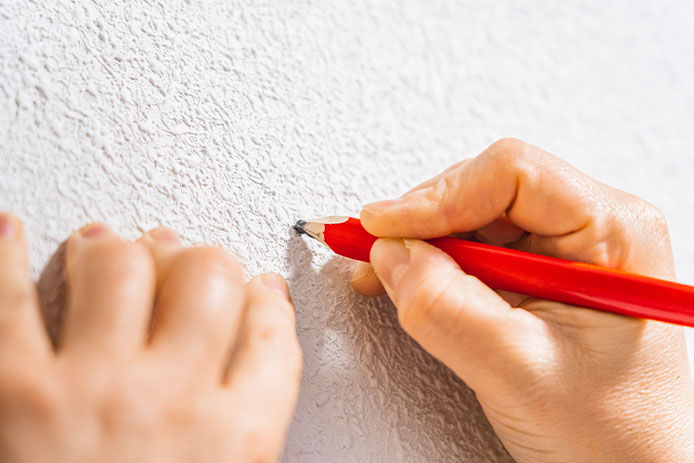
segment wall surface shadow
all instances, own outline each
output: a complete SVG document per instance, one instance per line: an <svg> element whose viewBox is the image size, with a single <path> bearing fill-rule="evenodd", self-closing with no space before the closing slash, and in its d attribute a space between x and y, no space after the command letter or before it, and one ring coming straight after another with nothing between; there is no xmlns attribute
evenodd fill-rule
<svg viewBox="0 0 694 463"><path fill-rule="evenodd" d="M475 461L484 455L484 461L512 461L493 431L472 391L447 368L427 353L399 327L395 308L387 297L367 298L355 294L349 284L350 260L334 256L318 269L313 268L312 251L304 240L297 236L291 239L287 250L288 278L296 306L298 332L304 352L305 366L302 391L295 422L310 419L317 423L339 421L350 445L363 447L386 446L394 452L388 462L414 455L434 459L454 448L451 460ZM285 456L289 461L306 461L301 449L289 447ZM302 441L298 425L291 429L293 441ZM424 429L429 436L438 436L423 446L421 438ZM345 447L345 453L334 457L349 461L349 449Z"/></svg>
<svg viewBox="0 0 694 463"><path fill-rule="evenodd" d="M49 259L41 273L37 285L37 290L44 324L54 347L58 345L63 322L65 316L68 290L65 274L65 254L67 241L63 241Z"/></svg>

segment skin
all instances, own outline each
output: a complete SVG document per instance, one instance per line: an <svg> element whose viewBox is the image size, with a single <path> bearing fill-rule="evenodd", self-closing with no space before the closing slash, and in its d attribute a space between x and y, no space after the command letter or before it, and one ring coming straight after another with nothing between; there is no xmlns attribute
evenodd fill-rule
<svg viewBox="0 0 694 463"><path fill-rule="evenodd" d="M361 212L362 223L369 232L380 237L371 250L370 263L356 266L351 283L359 293L372 296L386 292L396 305L401 326L424 348L447 365L474 390L489 420L511 455L519 462L673 462L694 461L694 391L681 327L626 317L493 290L463 272L446 254L421 240L455 233L483 242L675 280L675 274L666 221L654 206L636 197L601 184L543 150L515 139L502 139L475 158L462 161L399 198L366 205Z"/></svg>
<svg viewBox="0 0 694 463"><path fill-rule="evenodd" d="M64 461L77 462L145 461L150 462L271 462L279 457L297 395L302 359L295 331L295 317L286 282L277 274L260 275L244 285L242 266L230 255L215 247L183 248L175 232L162 227L144 234L135 244L123 240L103 224L88 225L71 236L66 245L65 272L69 294L65 320L56 346L51 343L42 323L35 289L28 270L26 244L20 221L8 214L0 214L0 435L0 462Z"/></svg>

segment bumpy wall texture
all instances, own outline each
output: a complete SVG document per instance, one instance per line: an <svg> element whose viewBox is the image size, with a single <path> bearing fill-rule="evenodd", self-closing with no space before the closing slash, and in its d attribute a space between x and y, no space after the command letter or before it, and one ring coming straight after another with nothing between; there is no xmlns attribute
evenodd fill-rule
<svg viewBox="0 0 694 463"><path fill-rule="evenodd" d="M88 221L104 220L131 239L161 222L179 230L188 243L216 242L243 258L250 275L273 270L288 276L298 312L298 329L305 355L303 389L285 450L286 462L505 461L509 459L476 404L473 393L401 333L388 299L369 300L353 295L346 280L350 263L289 233L295 218L357 212L363 202L394 196L457 160L477 153L499 136L518 136L557 153L600 179L648 198L668 213L681 281L694 283L694 202L690 191L694 145L694 8L686 1L597 2L412 0L352 1L263 0L223 1L28 1L0 0L0 209L14 209L26 222L31 244L33 270L37 276L57 244L75 228Z"/></svg>

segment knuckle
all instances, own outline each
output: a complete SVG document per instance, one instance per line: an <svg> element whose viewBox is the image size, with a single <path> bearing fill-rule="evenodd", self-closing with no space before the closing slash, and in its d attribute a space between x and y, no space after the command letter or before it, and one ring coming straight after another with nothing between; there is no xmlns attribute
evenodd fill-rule
<svg viewBox="0 0 694 463"><path fill-rule="evenodd" d="M25 384L22 393L24 399L19 401L23 406L22 408L29 411L33 415L48 419L56 417L60 414L60 401L56 391L49 386L44 385L37 381L32 381Z"/></svg>
<svg viewBox="0 0 694 463"><path fill-rule="evenodd" d="M57 388L43 377L39 378L35 373L18 371L14 371L11 378L0 383L0 403L4 412L9 414L13 411L17 412L24 416L28 416L42 420L49 421L58 417L60 413L60 406L61 402Z"/></svg>
<svg viewBox="0 0 694 463"><path fill-rule="evenodd" d="M514 175L519 183L531 183L538 177L551 157L548 153L546 153L523 141L513 138L505 138L496 142L484 153L496 167L495 171L505 172L509 175Z"/></svg>
<svg viewBox="0 0 694 463"><path fill-rule="evenodd" d="M243 340L241 348L250 352L254 351L273 358L282 360L282 365L294 376L300 376L303 364L302 352L294 326L294 316L287 311L276 310L273 314L263 315L262 319L250 323ZM288 312L283 314L277 312Z"/></svg>
<svg viewBox="0 0 694 463"><path fill-rule="evenodd" d="M98 412L102 427L107 431L111 432L120 428L126 420L133 426L138 422L141 411L138 407L133 407L132 401L133 397L128 387L111 388L107 393L102 393L99 402Z"/></svg>
<svg viewBox="0 0 694 463"><path fill-rule="evenodd" d="M495 141L487 150L491 156L501 161L512 162L522 160L527 158L531 151L531 145L519 139L511 137L506 137Z"/></svg>
<svg viewBox="0 0 694 463"><path fill-rule="evenodd" d="M270 430L276 428L272 423L268 423L265 419L254 417L246 420L240 433L241 437L240 441L244 443L244 447L249 451L249 461L255 463L268 463L277 461L277 453L276 444L270 436Z"/></svg>
<svg viewBox="0 0 694 463"><path fill-rule="evenodd" d="M220 247L208 246L201 246L184 250L181 255L177 260L177 266L189 267L227 275L234 278L242 278L243 273L241 264L237 259Z"/></svg>
<svg viewBox="0 0 694 463"><path fill-rule="evenodd" d="M504 138L494 143L486 152L491 157L492 161L504 169L515 171L520 175L531 175L551 158L552 156L528 143L518 139L512 138Z"/></svg>
<svg viewBox="0 0 694 463"><path fill-rule="evenodd" d="M87 266L98 266L100 271L107 271L110 269L117 269L118 273L122 275L127 275L131 272L138 272L145 268L150 268L152 264L150 254L142 247L117 238L112 240L96 242L89 246L84 250L80 260L81 264L86 263ZM103 264L108 262L108 266Z"/></svg>
<svg viewBox="0 0 694 463"><path fill-rule="evenodd" d="M661 252L669 254L670 244L669 230L666 217L659 209L650 203L638 197L627 194L625 200L623 196L618 196L619 200L613 200L612 205L601 214L594 216L591 225L586 231L590 233L589 238L594 244L593 249L592 262L608 267L619 268L636 255Z"/></svg>
<svg viewBox="0 0 694 463"><path fill-rule="evenodd" d="M288 323L284 323L277 321L265 322L262 326L255 327L250 333L248 338L249 348L256 349L272 350L277 352L289 359L293 359L300 356L300 349L297 338L292 329L288 325Z"/></svg>
<svg viewBox="0 0 694 463"><path fill-rule="evenodd" d="M152 385L144 378L138 378L136 374L121 378L115 378L109 374L104 374L93 380L84 382L80 389L85 399L98 418L101 429L107 433L123 432L124 428L144 435L163 423L167 426L173 426L180 427L182 423L188 423L191 418L190 398L183 393L183 388L178 388L171 394L162 395L152 393Z"/></svg>
<svg viewBox="0 0 694 463"><path fill-rule="evenodd" d="M667 219L664 213L658 208L652 204L646 201L643 201L642 220L652 231L657 239L662 239L666 238L669 239L669 229Z"/></svg>
<svg viewBox="0 0 694 463"><path fill-rule="evenodd" d="M618 216L607 212L596 212L587 225L580 232L583 243L591 243L588 247L579 246L579 251L575 252L581 256L580 258L594 264L610 268L619 268L628 255L629 249L628 229Z"/></svg>
<svg viewBox="0 0 694 463"><path fill-rule="evenodd" d="M159 413L161 422L165 423L165 426L177 432L184 430L192 430L202 421L200 416L202 412L196 404L189 398L180 398L176 401L159 407Z"/></svg>
<svg viewBox="0 0 694 463"><path fill-rule="evenodd" d="M640 200L641 206L637 215L637 226L647 231L649 241L647 245L651 253L659 256L665 262L672 259L672 254L669 230L667 219L662 211L652 204L644 200Z"/></svg>
<svg viewBox="0 0 694 463"><path fill-rule="evenodd" d="M633 265L634 258L645 263L644 254L655 255L659 252L670 254L670 241L667 221L663 213L655 206L639 197L613 189L608 189L608 195L600 196L600 200L591 212L590 221L579 231L580 241L567 241L567 245L578 258L607 268L620 268L626 265Z"/></svg>
<svg viewBox="0 0 694 463"><path fill-rule="evenodd" d="M459 184L458 179L452 175L446 175L437 181L432 189L431 197L430 199L434 204L438 204L439 216L447 223L454 223L457 216L460 216L460 195L458 194Z"/></svg>
<svg viewBox="0 0 694 463"><path fill-rule="evenodd" d="M16 272L8 272L0 271L0 279L2 280L0 284L0 306L6 307L0 315L0 319L10 315L16 310L22 309L35 300L35 290L34 286L26 276L22 275L17 275Z"/></svg>

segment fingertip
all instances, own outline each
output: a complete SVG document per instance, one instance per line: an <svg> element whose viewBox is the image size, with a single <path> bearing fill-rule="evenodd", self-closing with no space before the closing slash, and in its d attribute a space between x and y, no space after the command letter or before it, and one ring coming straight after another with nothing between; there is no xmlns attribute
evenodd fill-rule
<svg viewBox="0 0 694 463"><path fill-rule="evenodd" d="M386 290L392 297L399 281L407 269L410 263L410 253L408 248L402 239L386 238L380 238L373 244L370 254L370 261L376 274Z"/></svg>
<svg viewBox="0 0 694 463"><path fill-rule="evenodd" d="M154 298L155 278L154 266L150 254L143 246L125 241L103 224L92 224L79 230L69 240L65 265L65 277L68 290L67 309L59 347L61 352L79 356L127 356L138 350L144 337Z"/></svg>
<svg viewBox="0 0 694 463"><path fill-rule="evenodd" d="M77 237L88 238L92 239L95 238L103 238L108 236L112 236L115 234L111 228L107 225L101 222L95 222L84 226L79 229L73 236Z"/></svg>
<svg viewBox="0 0 694 463"><path fill-rule="evenodd" d="M387 234L389 229L389 218L393 213L397 213L402 202L402 198L380 201L367 204L363 206L360 212L360 220L363 226L368 232L377 236L383 236Z"/></svg>
<svg viewBox="0 0 694 463"><path fill-rule="evenodd" d="M386 260L391 251L404 245L402 239L392 238L378 238L373 244L370 251L370 263L375 270L382 265L384 260Z"/></svg>
<svg viewBox="0 0 694 463"><path fill-rule="evenodd" d="M452 231L447 229L447 218L440 215L440 202L444 201L432 186L406 193L402 197L392 200L381 201L365 205L360 212L360 219L364 228L373 235L381 237L412 237L424 239L448 234Z"/></svg>
<svg viewBox="0 0 694 463"><path fill-rule="evenodd" d="M247 310L260 305L269 305L281 307L281 311L288 311L293 313L295 311L288 284L282 275L274 272L254 276L245 286L246 290L246 306ZM289 309L285 308L289 305Z"/></svg>
<svg viewBox="0 0 694 463"><path fill-rule="evenodd" d="M368 204L363 206L360 212L360 221L365 230L370 233L378 236L377 231L374 225L377 223L377 211L370 209Z"/></svg>
<svg viewBox="0 0 694 463"><path fill-rule="evenodd" d="M40 319L38 301L35 286L30 275L26 242L21 221L15 216L9 213L0 213L0 333L2 333L2 343L0 343L0 355L3 359L0 363L7 362L7 358L19 359L19 362L31 362L23 355L28 352L46 354L51 350Z"/></svg>
<svg viewBox="0 0 694 463"><path fill-rule="evenodd" d="M282 276L277 273L272 272L261 275L257 277L259 282L263 284L264 287L270 289L284 298L284 299L291 300L288 285L286 281Z"/></svg>
<svg viewBox="0 0 694 463"><path fill-rule="evenodd" d="M10 267L14 266L18 269L22 269L24 273L28 272L28 255L22 222L15 216L9 213L0 213L0 260L5 266Z"/></svg>
<svg viewBox="0 0 694 463"><path fill-rule="evenodd" d="M0 213L0 238L5 239L17 239L22 236L23 232L22 222L15 216L9 213L4 213Z"/></svg>
<svg viewBox="0 0 694 463"><path fill-rule="evenodd" d="M66 261L71 261L91 245L96 243L100 243L105 240L116 239L120 239L116 233L107 225L101 222L95 222L83 226L74 232L68 239L66 245Z"/></svg>
<svg viewBox="0 0 694 463"><path fill-rule="evenodd" d="M356 292L364 296L370 297L379 296L385 293L385 289L375 273L372 266L368 263L362 262L358 262L354 267L350 280L351 285Z"/></svg>
<svg viewBox="0 0 694 463"><path fill-rule="evenodd" d="M150 238L159 243L167 244L180 245L181 241L177 233L171 229L164 226L160 226L150 230L146 233Z"/></svg>
<svg viewBox="0 0 694 463"><path fill-rule="evenodd" d="M137 240L135 244L144 247L148 252L152 258L155 266L156 284L157 292L161 289L167 277L175 258L182 250L181 242L177 234L172 230L166 227L160 226L143 233Z"/></svg>
<svg viewBox="0 0 694 463"><path fill-rule="evenodd" d="M156 251L160 249L168 249L173 247L177 248L181 246L181 241L177 233L173 230L164 226L159 226L143 233L136 242L140 243L152 251Z"/></svg>
<svg viewBox="0 0 694 463"><path fill-rule="evenodd" d="M383 200L375 202L369 203L363 206L362 210L366 211L372 214L377 214L382 212L401 202L402 198L397 198L395 199Z"/></svg>

